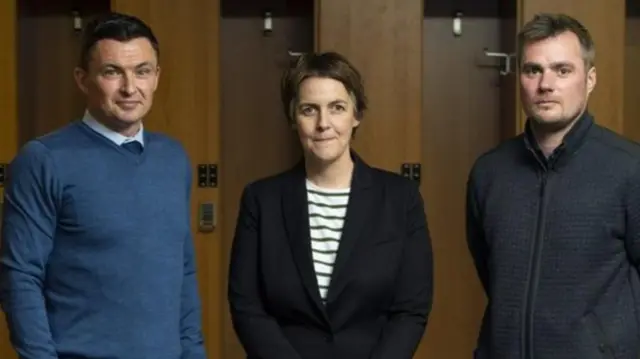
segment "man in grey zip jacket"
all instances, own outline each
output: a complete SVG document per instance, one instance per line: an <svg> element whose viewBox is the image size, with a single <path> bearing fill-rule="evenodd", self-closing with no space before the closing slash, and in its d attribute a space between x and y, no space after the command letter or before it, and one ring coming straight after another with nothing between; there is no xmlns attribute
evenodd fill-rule
<svg viewBox="0 0 640 359"><path fill-rule="evenodd" d="M467 238L469 247L488 300L475 354L477 359L639 359L640 353L640 146L598 125L587 109L588 98L596 84L595 53L593 42L588 32L577 20L563 14L540 14L524 26L518 37L521 97L527 117L525 132L481 156L471 170L467 191Z"/></svg>

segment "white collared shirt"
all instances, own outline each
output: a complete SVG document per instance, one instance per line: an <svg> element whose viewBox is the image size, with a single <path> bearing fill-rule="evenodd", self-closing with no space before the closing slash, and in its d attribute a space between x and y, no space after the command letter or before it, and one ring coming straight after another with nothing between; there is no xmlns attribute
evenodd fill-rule
<svg viewBox="0 0 640 359"><path fill-rule="evenodd" d="M103 136L110 140L119 146L125 143L133 141L137 141L144 146L143 131L143 126L141 122L140 127L138 132L132 137L128 137L114 131L108 128L101 123L96 120L88 111L85 111L82 121L93 130Z"/></svg>

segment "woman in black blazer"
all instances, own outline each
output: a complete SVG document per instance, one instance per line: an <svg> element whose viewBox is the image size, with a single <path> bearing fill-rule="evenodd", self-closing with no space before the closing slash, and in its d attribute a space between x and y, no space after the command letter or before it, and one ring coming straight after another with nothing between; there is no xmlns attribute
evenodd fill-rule
<svg viewBox="0 0 640 359"><path fill-rule="evenodd" d="M397 174L368 166L350 147L352 136L362 121L366 101L360 73L339 53L304 54L283 76L281 92L285 112L300 140L304 155L299 164L290 170L249 184L243 191L231 256L228 295L235 330L250 359L411 359L424 332L432 302L433 282L432 252L422 197L416 183Z"/></svg>

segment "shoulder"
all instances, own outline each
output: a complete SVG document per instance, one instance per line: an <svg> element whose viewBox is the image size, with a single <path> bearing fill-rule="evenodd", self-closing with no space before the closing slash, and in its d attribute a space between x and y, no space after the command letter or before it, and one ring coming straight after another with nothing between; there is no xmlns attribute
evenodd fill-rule
<svg viewBox="0 0 640 359"><path fill-rule="evenodd" d="M504 170L515 166L520 155L525 150L524 141L524 134L519 135L507 140L496 146L480 154L473 163L469 172L469 176L468 181L472 183L485 179L490 178L498 174L506 172Z"/></svg>
<svg viewBox="0 0 640 359"><path fill-rule="evenodd" d="M185 146L178 140L168 135L160 133L148 131L145 130L144 138L145 140L145 148L149 147L149 155L157 158L160 157L163 163L172 163L177 168L184 168L187 173L188 181L191 182L190 178L192 178L192 164Z"/></svg>
<svg viewBox="0 0 640 359"><path fill-rule="evenodd" d="M40 147L40 150L45 150L51 154L72 154L77 155L77 151L82 148L82 141L77 140L82 137L83 133L79 122L73 122L67 125L48 133L27 142L23 148L29 151Z"/></svg>
<svg viewBox="0 0 640 359"><path fill-rule="evenodd" d="M9 165L11 173L20 173L26 170L53 166L51 151L43 142L38 139L34 139L29 141L22 147L20 149Z"/></svg>
<svg viewBox="0 0 640 359"><path fill-rule="evenodd" d="M296 169L292 168L281 172L259 178L248 183L244 186L244 191L258 197L281 195L285 189L298 179L296 176ZM304 177L298 176L300 180Z"/></svg>
<svg viewBox="0 0 640 359"><path fill-rule="evenodd" d="M45 192L53 194L52 190L58 190L62 188L59 174L51 150L44 143L37 139L34 139L27 142L19 151L9 164L6 170L5 177L5 192L11 194L22 191L23 194L38 195ZM35 187L39 191L34 191Z"/></svg>
<svg viewBox="0 0 640 359"><path fill-rule="evenodd" d="M174 138L168 135L156 132L146 131L145 129L145 140L149 142L148 144L157 148L182 156L187 156L186 150L184 146L181 142Z"/></svg>
<svg viewBox="0 0 640 359"><path fill-rule="evenodd" d="M602 126L595 125L593 130L590 134L590 139L594 146L591 151L591 155L595 156L598 155L610 166L610 173L625 176L625 181L633 187L640 183L640 144L637 143Z"/></svg>
<svg viewBox="0 0 640 359"><path fill-rule="evenodd" d="M374 183L383 188L387 192L392 195L406 196L419 194L419 183L400 174L384 169L376 167L369 167L369 170Z"/></svg>
<svg viewBox="0 0 640 359"><path fill-rule="evenodd" d="M8 177L20 178L21 179L31 178L34 180L51 180L57 178L59 174L57 170L74 163L78 157L86 148L83 141L77 139L82 139L83 134L78 122L76 121L62 127L53 131L28 141L19 149L16 155L9 164L8 173Z"/></svg>
<svg viewBox="0 0 640 359"><path fill-rule="evenodd" d="M593 131L591 131L589 139L597 146L597 150L608 158L618 161L624 161L622 165L631 164L637 164L640 160L640 144L637 143L607 128L598 125L594 125Z"/></svg>
<svg viewBox="0 0 640 359"><path fill-rule="evenodd" d="M82 151L82 146L77 140L82 134L77 121L67 125L48 133L30 140L25 143L19 150L17 154L14 158L11 165L15 167L22 165L38 166L47 165L53 166L55 162L62 162L69 160L68 156L77 156L80 151ZM57 161L54 160L59 157Z"/></svg>
<svg viewBox="0 0 640 359"><path fill-rule="evenodd" d="M373 207L386 208L381 211L390 211L400 216L408 216L414 220L417 218L423 220L425 213L426 204L421 192L419 182L389 170L375 167L368 167L372 181L373 194L383 203L375 203Z"/></svg>

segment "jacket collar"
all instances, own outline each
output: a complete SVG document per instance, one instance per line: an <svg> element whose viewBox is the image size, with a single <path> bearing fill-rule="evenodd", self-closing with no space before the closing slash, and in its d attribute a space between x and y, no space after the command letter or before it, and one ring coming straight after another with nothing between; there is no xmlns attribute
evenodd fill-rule
<svg viewBox="0 0 640 359"><path fill-rule="evenodd" d="M372 169L354 150L350 150L350 156L354 164L354 166L350 188L353 192L354 189L365 188L371 185L372 181ZM305 182L306 177L305 161L303 157L292 169L291 174L293 175L291 179L297 182Z"/></svg>
<svg viewBox="0 0 640 359"><path fill-rule="evenodd" d="M533 133L532 126L532 120L528 118L525 127L524 140L526 148L534 157L541 166L545 169L557 169L565 165L575 155L586 140L588 134L594 123L593 116L586 110L576 121L574 125L564 137L562 142L553 152L548 158L543 154Z"/></svg>

